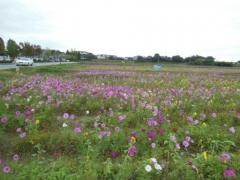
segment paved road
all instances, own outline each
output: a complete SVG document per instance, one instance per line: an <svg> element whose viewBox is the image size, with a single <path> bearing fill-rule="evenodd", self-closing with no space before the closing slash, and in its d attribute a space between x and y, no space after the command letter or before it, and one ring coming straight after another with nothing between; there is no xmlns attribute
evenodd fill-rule
<svg viewBox="0 0 240 180"><path fill-rule="evenodd" d="M61 63L57 62L47 62L45 63L33 63L35 64L31 67L45 66L52 65L58 65ZM15 64L0 64L0 70L5 69L13 69L17 67L20 67L15 65ZM63 62L60 64L71 64L76 62ZM30 67L32 66L27 66ZM26 67L25 65L24 67Z"/></svg>

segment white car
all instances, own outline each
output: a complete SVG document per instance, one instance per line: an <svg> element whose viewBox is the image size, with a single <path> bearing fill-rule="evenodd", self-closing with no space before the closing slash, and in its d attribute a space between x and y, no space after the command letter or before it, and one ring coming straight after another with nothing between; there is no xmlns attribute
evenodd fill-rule
<svg viewBox="0 0 240 180"><path fill-rule="evenodd" d="M34 62L33 59L24 57L20 57L16 59L16 66L22 66L20 65L24 66L24 65L28 66L32 66Z"/></svg>

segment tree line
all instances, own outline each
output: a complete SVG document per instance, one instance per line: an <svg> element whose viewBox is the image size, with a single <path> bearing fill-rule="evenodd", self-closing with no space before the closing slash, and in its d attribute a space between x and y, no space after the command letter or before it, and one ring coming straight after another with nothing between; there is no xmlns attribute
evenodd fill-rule
<svg viewBox="0 0 240 180"><path fill-rule="evenodd" d="M42 56L44 60L45 59L49 59L49 57L57 58L61 57L65 57L68 60L73 61L77 61L97 59L97 56L92 53L85 52L81 51L71 50L67 50L66 53L56 50L42 49L40 45L30 44L32 43L26 42L20 42L18 45L14 40L10 39L9 39L6 44L6 48L5 45L4 41L0 36L0 56L8 55L9 56L13 59L19 55L20 56L31 57L38 57ZM220 66L232 66L235 64L231 62L223 62L215 61L215 58L211 56L207 56L207 57L196 55L184 58L179 55L173 56L172 57L166 56L161 56L157 53L153 56L148 56L146 57L142 56L128 57L127 60L133 60L137 62L143 62L166 63L181 63L193 65L205 65L209 66L213 65ZM115 56L108 56L107 60L125 60L124 58Z"/></svg>
<svg viewBox="0 0 240 180"><path fill-rule="evenodd" d="M17 57L19 55L23 56L28 57L40 56L42 53L42 49L40 45L30 44L32 43L26 42L20 42L18 45L15 40L10 39L7 41L6 46L5 48L5 44L4 41L0 36L0 55L3 56L9 56L13 59Z"/></svg>
<svg viewBox="0 0 240 180"><path fill-rule="evenodd" d="M154 56L149 56L145 57L141 56L131 57L127 59L130 60L135 60L138 62L145 62L164 63L181 63L193 65L200 65L213 66L211 65L220 66L232 66L235 64L231 62L223 62L215 61L215 58L211 56L207 56L207 57L196 55L184 58L178 55L170 57L168 56L160 56L160 55L156 53Z"/></svg>
<svg viewBox="0 0 240 180"><path fill-rule="evenodd" d="M66 53L65 57L67 57L65 58L71 61L81 61L97 59L97 56L92 53L87 52L83 52L74 50L67 50Z"/></svg>
<svg viewBox="0 0 240 180"><path fill-rule="evenodd" d="M30 44L32 43L26 42L20 42L18 45L15 40L9 39L7 42L5 48L5 44L3 38L0 37L0 56L10 56L12 60L16 58L17 56L34 57L40 57L44 60L50 60L53 58L57 59L59 58L63 58L63 57L71 61L89 60L96 59L98 58L94 55L94 54L86 52L82 53L81 51L72 50L68 50L64 53L58 50L44 49L42 49L40 45Z"/></svg>

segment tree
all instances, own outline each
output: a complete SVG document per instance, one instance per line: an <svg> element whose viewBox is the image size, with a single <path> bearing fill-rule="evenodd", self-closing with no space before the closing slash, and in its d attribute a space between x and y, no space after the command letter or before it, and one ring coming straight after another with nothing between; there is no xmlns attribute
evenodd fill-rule
<svg viewBox="0 0 240 180"><path fill-rule="evenodd" d="M158 62L160 60L160 56L157 52L153 57L153 62Z"/></svg>
<svg viewBox="0 0 240 180"><path fill-rule="evenodd" d="M173 62L180 63L184 61L184 60L181 56L177 55L175 56L173 56L172 59Z"/></svg>
<svg viewBox="0 0 240 180"><path fill-rule="evenodd" d="M5 53L5 48L4 41L0 36L0 55L4 55Z"/></svg>
<svg viewBox="0 0 240 180"><path fill-rule="evenodd" d="M33 55L33 46L28 42L23 42L25 43L21 42L19 43L21 55L28 57L34 56Z"/></svg>
<svg viewBox="0 0 240 180"><path fill-rule="evenodd" d="M36 56L40 56L42 53L42 49L40 45L35 45L33 46L34 52L35 57Z"/></svg>
<svg viewBox="0 0 240 180"><path fill-rule="evenodd" d="M42 54L42 50L40 45L31 44L28 42L21 42L19 43L20 51L21 55L28 57L40 56Z"/></svg>
<svg viewBox="0 0 240 180"><path fill-rule="evenodd" d="M7 47L8 55L12 58L14 59L19 53L19 47L15 41L11 39L9 39L7 43Z"/></svg>

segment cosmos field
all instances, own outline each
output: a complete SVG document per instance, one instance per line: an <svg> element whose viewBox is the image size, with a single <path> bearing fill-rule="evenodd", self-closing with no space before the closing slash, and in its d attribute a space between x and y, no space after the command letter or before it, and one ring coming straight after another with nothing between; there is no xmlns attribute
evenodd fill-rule
<svg viewBox="0 0 240 180"><path fill-rule="evenodd" d="M32 68L21 68L19 73L12 70L0 71L0 179L115 179L235 179L240 179L240 68L219 68L167 65L159 72L152 71L152 64L115 64L109 65L77 64Z"/></svg>

